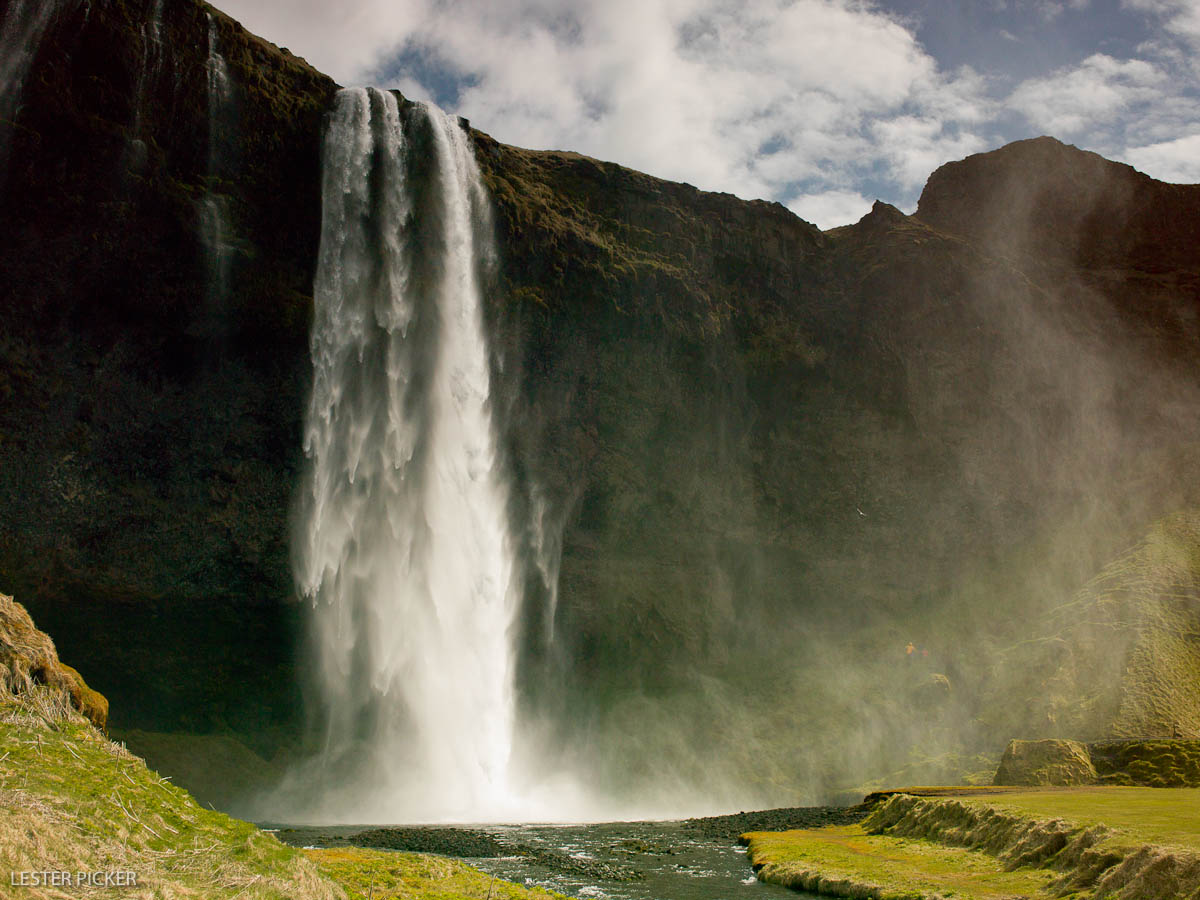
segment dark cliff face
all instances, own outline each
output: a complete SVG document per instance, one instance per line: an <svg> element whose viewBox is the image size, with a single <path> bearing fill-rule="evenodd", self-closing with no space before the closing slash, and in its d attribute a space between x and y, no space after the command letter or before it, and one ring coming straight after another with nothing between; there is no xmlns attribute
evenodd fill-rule
<svg viewBox="0 0 1200 900"><path fill-rule="evenodd" d="M114 723L202 730L229 725L248 731L295 705L290 641L277 638L288 626L287 518L307 376L307 333L317 236L320 129L333 82L200 3L166 3L156 31L153 2L78 3L59 1L35 56L14 124L5 123L12 152L3 195L0 303L5 325L0 361L0 474L5 523L0 530L0 555L6 580L66 646L76 646L116 698ZM227 198L234 291L218 304L209 288L201 219L206 195ZM210 15L235 88L218 133L211 136L222 163L211 172L206 64Z"/></svg>
<svg viewBox="0 0 1200 900"><path fill-rule="evenodd" d="M565 524L554 623L527 616L530 705L562 704L558 719L610 769L614 783L662 763L652 777L822 784L895 761L895 747L989 746L999 707L1026 707L1011 691L1025 676L992 671L1007 648L1031 637L1032 625L1163 514L1195 502L1196 311L1195 260L1180 251L1173 235L1200 216L1194 190L1164 185L1052 140L1029 142L939 169L913 218L881 203L859 224L822 235L776 207L696 192L578 156L518 151L481 139L480 150L501 215L506 299L494 315L505 356L513 455L543 492L550 521ZM1148 206L1173 197L1162 256L1141 233ZM949 673L953 695L932 703L927 678ZM912 640L921 660L910 666L904 648ZM813 732L838 736L814 748Z"/></svg>
<svg viewBox="0 0 1200 900"><path fill-rule="evenodd" d="M502 261L488 314L496 365L496 408L516 486L513 514L531 576L520 638L522 698L539 740L590 762L632 791L646 780L739 785L727 795L782 800L884 769L918 740L953 749L1006 741L971 723L1012 684L994 672L999 650L1028 636L1030 618L1060 602L1162 514L1195 503L1198 189L1158 184L1122 166L1043 138L939 168L912 218L882 203L858 224L823 234L777 205L709 194L573 154L520 151L475 132L479 159L495 201ZM12 132L0 293L7 328L0 349L0 574L112 704L117 726L254 734L264 750L299 727L298 619L287 559L288 512L300 457L300 423L309 374L307 331L319 221L320 136L333 82L199 3L167 4L155 42L151 2L63 3L37 53ZM214 308L200 208L215 194L227 203L233 260L228 295ZM206 68L210 11L232 82L213 169Z"/></svg>

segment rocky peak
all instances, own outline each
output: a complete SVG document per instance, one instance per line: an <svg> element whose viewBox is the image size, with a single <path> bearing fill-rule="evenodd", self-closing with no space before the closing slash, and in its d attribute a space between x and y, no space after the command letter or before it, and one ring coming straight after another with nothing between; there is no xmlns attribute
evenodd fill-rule
<svg viewBox="0 0 1200 900"><path fill-rule="evenodd" d="M1115 162L1050 137L1038 137L943 165L928 178L915 216L932 227L981 241L1001 252L1039 255L1089 268L1126 267L1149 269L1197 266L1196 244L1200 237L1200 186L1161 183L1123 163Z"/></svg>

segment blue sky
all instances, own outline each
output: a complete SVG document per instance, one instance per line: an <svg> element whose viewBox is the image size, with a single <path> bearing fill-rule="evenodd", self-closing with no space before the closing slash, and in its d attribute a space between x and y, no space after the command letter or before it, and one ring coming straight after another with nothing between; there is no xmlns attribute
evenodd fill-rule
<svg viewBox="0 0 1200 900"><path fill-rule="evenodd" d="M252 30L290 49L345 84L377 83L458 112L501 141L531 148L574 150L708 189L779 201L824 228L855 221L877 197L911 212L927 175L941 163L1025 137L1047 134L1129 163L1163 181L1200 182L1200 0L606 0L341 0L224 0L222 7Z"/></svg>

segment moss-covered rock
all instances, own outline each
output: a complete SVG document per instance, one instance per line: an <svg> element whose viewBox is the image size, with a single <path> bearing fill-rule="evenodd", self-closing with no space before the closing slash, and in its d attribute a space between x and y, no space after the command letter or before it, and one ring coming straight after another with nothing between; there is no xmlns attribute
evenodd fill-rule
<svg viewBox="0 0 1200 900"><path fill-rule="evenodd" d="M1092 762L1087 746L1076 741L1047 739L1031 741L1015 739L1009 743L1002 758L994 779L995 785L1070 785L1093 784L1099 780L1096 769Z"/></svg>
<svg viewBox="0 0 1200 900"><path fill-rule="evenodd" d="M1124 785L1136 785L1165 788L1200 788L1200 740L1171 739L1167 740L1118 740L1097 742L1088 746L1101 783Z"/></svg>
<svg viewBox="0 0 1200 900"><path fill-rule="evenodd" d="M47 634L37 629L25 608L10 596L0 594L0 692L19 697L29 694L38 686L45 686L54 691L99 729L107 727L108 701L104 696L89 687L78 671L60 661L53 642Z"/></svg>

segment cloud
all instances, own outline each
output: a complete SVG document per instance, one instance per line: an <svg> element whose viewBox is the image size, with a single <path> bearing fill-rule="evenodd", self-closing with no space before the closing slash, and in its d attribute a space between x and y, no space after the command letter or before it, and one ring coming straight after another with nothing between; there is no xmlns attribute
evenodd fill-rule
<svg viewBox="0 0 1200 900"><path fill-rule="evenodd" d="M217 0L218 7L239 21L248 29L305 58L314 66L344 84L357 83L362 74L378 64L381 58L429 17L431 0L348 0L344 3L331 3L326 0Z"/></svg>
<svg viewBox="0 0 1200 900"><path fill-rule="evenodd" d="M1090 4L1090 0L1038 0L1034 5L1042 18L1049 22L1053 22L1064 14L1068 9L1077 11L1087 8Z"/></svg>
<svg viewBox="0 0 1200 900"><path fill-rule="evenodd" d="M1093 54L1076 67L1059 70L1046 77L1023 81L1008 99L1009 106L1020 112L1037 127L1060 136L1071 136L1091 132L1116 120L1132 106L1151 102L1159 98L1166 75L1152 63L1140 59L1120 60L1104 54Z"/></svg>
<svg viewBox="0 0 1200 900"><path fill-rule="evenodd" d="M888 160L893 178L906 188L920 188L933 170L948 160L958 159L987 148L984 140L975 133L948 131L940 118L927 116L902 116L874 122L872 130L883 156Z"/></svg>
<svg viewBox="0 0 1200 900"><path fill-rule="evenodd" d="M850 198L873 194L904 208L913 203L925 178L940 164L1037 130L1072 140L1113 157L1167 144L1198 131L1196 77L1200 71L1200 6L1193 0L1122 0L1121 11L1106 11L1086 0L1011 0L995 5L1031 51L1048 16L1062 29L1091 15L1144 20L1148 36L1131 59L1114 44L1061 68L1034 73L1012 90L1009 70L944 69L917 38L920 18L887 10L906 6L898 0L377 0L225 0L223 7L254 31L290 48L345 84L372 83L399 88L409 97L434 100L505 142L540 149L570 149L707 189L778 200L824 223L848 214ZM994 39L1012 47L1016 32L1008 29Z"/></svg>
<svg viewBox="0 0 1200 900"><path fill-rule="evenodd" d="M1166 30L1193 44L1200 44L1200 6L1193 0L1122 0L1122 6L1126 8L1150 13L1162 19Z"/></svg>
<svg viewBox="0 0 1200 900"><path fill-rule="evenodd" d="M503 140L542 148L567 147L708 189L727 190L748 197L786 198L807 182L830 188L851 174L880 167L911 182L909 158L879 145L873 123L931 109L956 79L944 76L908 30L882 12L848 0L751 0L737 5L719 0L614 0L601 4L510 1L466 17L459 6L433 18L408 39L470 85L458 95L458 110ZM955 106L968 117L979 105L972 100Z"/></svg>
<svg viewBox="0 0 1200 900"><path fill-rule="evenodd" d="M856 222L869 212L873 204L871 199L854 190L834 189L815 194L806 194L796 197L787 206L801 218L816 225L823 230Z"/></svg>
<svg viewBox="0 0 1200 900"><path fill-rule="evenodd" d="M569 0L417 0L403 4L379 0L349 0L337 5L308 0L268 3L257 0L228 0L229 11L346 83L381 82L420 96L434 96L501 140L538 149L571 149L708 189L783 200L840 189L849 179L891 181L910 191L935 166L963 148L982 146L971 130L986 119L981 79L969 71L944 73L899 19L862 0L613 0L584 4ZM913 121L936 121L942 127L914 129Z"/></svg>
<svg viewBox="0 0 1200 900"><path fill-rule="evenodd" d="M1200 7L1192 0L1122 0L1122 9L1146 15L1150 37L1137 45L1134 58L1121 59L1098 52L1076 65L1021 82L1005 102L1038 130L1073 140L1112 158L1127 160L1153 176L1167 180L1197 181L1197 168L1187 155L1198 150L1195 134L1200 133L1200 91L1196 86L1200 70L1196 50L1200 48Z"/></svg>
<svg viewBox="0 0 1200 900"><path fill-rule="evenodd" d="M1126 149L1123 159L1150 176L1166 182L1194 184L1200 182L1200 132L1177 139Z"/></svg>

